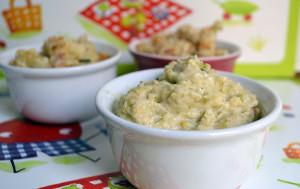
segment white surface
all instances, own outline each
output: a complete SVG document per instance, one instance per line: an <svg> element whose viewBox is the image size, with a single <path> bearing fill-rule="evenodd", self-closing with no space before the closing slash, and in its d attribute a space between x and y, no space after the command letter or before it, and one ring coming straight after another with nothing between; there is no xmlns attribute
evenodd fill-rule
<svg viewBox="0 0 300 189"><path fill-rule="evenodd" d="M111 58L93 64L67 68L46 68L42 69L30 68L21 68L9 65L9 63L15 55L16 49L12 49L1 54L0 59L0 66L5 70L8 86L12 97L17 107L18 111L26 117L37 121L49 123L65 123L84 120L97 115L94 103L96 92L100 89L102 85L116 76L116 64L120 56L120 52L115 48L110 45L98 43L95 43L97 50L109 54ZM38 52L41 45L25 46L24 48L35 48Z"/></svg>
<svg viewBox="0 0 300 189"><path fill-rule="evenodd" d="M95 159L100 157L102 159L96 163L83 159L82 162L70 164L60 164L56 162L54 158L42 153L38 153L38 156L34 158L29 158L21 160L15 160L16 165L21 162L36 161L42 161L46 163L45 165L26 170L17 174L12 173L10 172L0 171L1 188L18 189L32 189L66 181L76 179L118 171L117 167L115 163L107 137L102 134L101 135L89 141L88 144L94 147L96 151L91 151L83 153L85 155ZM104 124L100 120L96 120L97 125L94 121L81 123L83 132L81 138L82 140L94 134L100 131L98 127L99 123L104 129ZM4 118L5 113L10 112L14 112L14 108L4 109L3 108L2 104L11 104L11 100L8 98L0 98L0 121L3 122L12 118L8 116ZM61 158L71 156L81 158L75 154L72 154L64 156L57 156ZM9 163L9 161L0 161L2 164ZM18 116L16 113L14 117Z"/></svg>
<svg viewBox="0 0 300 189"><path fill-rule="evenodd" d="M118 97L137 85L142 81L152 80L162 73L164 69L157 69L137 72L120 77L113 80L104 86L97 95L97 106L101 114L107 122L113 152L116 157L122 173L136 186L139 188L155 189L160 188L174 188L178 189L195 188L201 188L205 189L214 188L230 189L237 188L245 182L255 170L256 165L260 159L262 147L267 133L268 128L278 117L282 106L279 98L271 91L258 83L254 81L239 77L230 73L222 73L220 74L240 83L256 95L265 114L265 116L259 120L246 125L234 128L209 131L174 131L144 127L122 119L118 117L111 112L113 104ZM126 85L119 86L120 83L126 83Z"/></svg>
<svg viewBox="0 0 300 189"><path fill-rule="evenodd" d="M279 94L284 104L291 106L290 112L294 114L294 118L285 117L281 115L275 124L280 129L271 131L263 151L263 157L260 164L260 168L256 170L254 175L240 189L297 189L295 186L278 182L277 179L283 179L288 181L300 183L300 178L299 176L300 168L299 164L286 163L281 160L286 157L282 150L289 142L300 142L300 131L299 127L300 117L300 87L291 81L277 80L262 81L262 83L268 86ZM97 149L92 153L94 158L101 156L102 160L95 164L89 161L84 161L80 163L70 165L56 164L52 158L40 153L38 157L21 160L17 160L16 163L23 161L39 160L46 161L46 165L41 166L16 174L0 170L1 188L21 189L30 189L54 184L95 175L113 172L117 170L107 138L103 134L88 143ZM0 97L0 123L18 116L10 98L7 96ZM98 131L93 126L96 122L87 122L83 124L83 134L82 138L85 138ZM0 161L1 164L10 163L7 161ZM103 122L95 121L99 124L103 126ZM0 88L5 88L2 82Z"/></svg>
<svg viewBox="0 0 300 189"><path fill-rule="evenodd" d="M276 63L282 60L284 54L286 41L289 5L289 1L275 0L270 1L264 0L249 0L259 6L259 10L252 15L253 19L249 24L239 21L243 18L234 18L237 24L225 26L223 30L219 35L220 38L237 44L241 47L243 53L238 63L248 62L259 63ZM193 14L177 24L177 26L183 23L192 23L193 25L202 27L212 23L217 19L222 19L223 11L217 4L218 0L202 0L200 1L187 1L185 2L188 7L192 7L194 10ZM249 42L255 37L259 37L267 41L265 47L262 51L255 51L249 47ZM194 21L198 19L198 23Z"/></svg>
<svg viewBox="0 0 300 189"><path fill-rule="evenodd" d="M283 150L289 143L294 142L300 142L300 130L299 126L300 120L300 101L299 97L300 93L300 87L294 83L290 81L285 81L279 80L275 81L270 80L261 82L277 92L280 96L284 104L289 105L292 109L289 111L285 110L284 112L292 113L296 117L292 118L281 116L279 118L274 124L278 128L275 130L270 132L268 139L266 142L266 146L263 151L263 155L261 164L261 168L256 171L256 174L240 189L295 189L300 188L295 186L278 182L278 179L281 179L293 182L300 183L300 164L290 163L284 163L283 161L286 157Z"/></svg>

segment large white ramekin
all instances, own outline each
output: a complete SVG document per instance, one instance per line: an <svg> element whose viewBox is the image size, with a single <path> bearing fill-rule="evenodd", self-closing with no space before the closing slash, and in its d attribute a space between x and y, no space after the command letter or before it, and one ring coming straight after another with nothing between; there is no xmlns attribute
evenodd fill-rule
<svg viewBox="0 0 300 189"><path fill-rule="evenodd" d="M10 65L9 63L13 58L18 49L26 49L33 48L39 51L42 45L43 44L35 44L8 50L0 54L0 66L4 71L11 96L19 112L26 117L36 121L51 123L64 123L85 120L97 115L95 104L95 99L97 91L107 82L116 76L116 64L120 56L120 51L111 45L97 42L94 43L99 52L109 53L110 58L102 61L87 65L63 68L23 68Z"/></svg>
<svg viewBox="0 0 300 189"><path fill-rule="evenodd" d="M122 173L136 186L143 189L194 189L198 188L205 189L235 189L244 183L247 178L252 174L261 155L262 149L269 126L279 116L281 109L281 102L277 95L269 89L255 81L229 73L221 72L218 73L238 82L251 91L256 94L264 113L262 118L254 122L234 128L206 131L176 131L145 127L125 120L115 115L112 111L112 104L122 95L142 81L152 80L162 73L163 69L152 69L154 70L141 71L123 76L115 79L106 84L99 92L97 96L97 106L101 115L105 118L108 127L111 145L118 164Z"/></svg>

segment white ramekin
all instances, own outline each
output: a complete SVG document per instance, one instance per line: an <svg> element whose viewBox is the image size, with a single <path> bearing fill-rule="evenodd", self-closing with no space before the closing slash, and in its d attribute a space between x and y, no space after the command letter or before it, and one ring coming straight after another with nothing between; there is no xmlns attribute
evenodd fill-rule
<svg viewBox="0 0 300 189"><path fill-rule="evenodd" d="M154 69L152 70L140 71L117 78L111 81L100 90L97 96L97 106L100 113L106 121L109 132L111 145L118 164L122 173L138 188L149 189L194 189L198 188L205 189L235 189L242 185L249 176L253 173L261 155L262 149L269 126L274 122L279 115L281 110L281 102L277 95L269 89L255 81L229 73L221 72L218 73L238 82L251 91L256 94L262 108L264 112L264 116L260 119L251 123L237 127L231 128L207 131L180 131L166 130L155 128L150 128L127 121L115 115L112 111L112 104L122 95L142 81L152 80L162 73L163 69Z"/></svg>
<svg viewBox="0 0 300 189"><path fill-rule="evenodd" d="M96 63L74 67L60 68L23 68L10 65L9 63L14 57L18 49L28 49L33 48L40 51L42 44L37 44L20 47L8 50L0 54L0 67L4 70L10 94L19 112L26 117L36 121L48 123L65 123L85 120L97 115L95 104L95 99L97 91L107 82L116 76L116 64L120 56L120 51L111 45L97 42L94 43L99 52L103 52L109 54L110 58Z"/></svg>

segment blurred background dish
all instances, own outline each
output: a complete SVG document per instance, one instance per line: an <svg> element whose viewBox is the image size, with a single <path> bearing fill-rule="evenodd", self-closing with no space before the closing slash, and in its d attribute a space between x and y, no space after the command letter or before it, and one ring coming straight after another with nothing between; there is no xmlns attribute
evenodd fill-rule
<svg viewBox="0 0 300 189"><path fill-rule="evenodd" d="M2 53L0 57L0 67L4 70L10 94L19 112L26 117L36 121L48 123L65 123L86 120L96 115L96 109L94 103L97 90L108 81L112 79L116 76L116 65L121 54L119 50L113 46L108 44L97 42L93 42L98 52L109 54L109 58L92 64L88 64L74 67L56 68L36 68L18 67L10 64L18 49L34 49L39 52L42 47L42 43L38 44L25 46L8 50Z"/></svg>
<svg viewBox="0 0 300 189"><path fill-rule="evenodd" d="M234 68L235 62L240 55L241 55L241 51L239 47L236 45L232 43L223 41L217 41L216 44L217 47L222 49L226 49L227 50L227 54L222 55L218 56L214 56L200 57L201 60L206 63L211 65L213 69L224 71L233 72ZM137 46L141 43L149 41L148 39L143 39L139 40L133 40L129 45L129 51L133 56L139 69L142 70L142 69L157 68L163 67L170 62L179 58L183 58L185 57L167 56L161 55L157 55L146 53L140 52L137 50Z"/></svg>

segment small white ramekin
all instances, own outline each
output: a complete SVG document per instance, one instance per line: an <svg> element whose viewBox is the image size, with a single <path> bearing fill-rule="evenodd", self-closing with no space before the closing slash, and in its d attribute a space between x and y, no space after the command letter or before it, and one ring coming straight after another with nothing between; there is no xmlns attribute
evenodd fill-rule
<svg viewBox="0 0 300 189"><path fill-rule="evenodd" d="M95 45L98 51L109 54L110 58L91 64L74 67L60 68L23 68L10 65L9 63L14 57L18 49L28 49L33 48L40 51L42 44L37 44L20 47L4 51L0 56L0 67L4 70L10 94L19 112L28 118L36 121L48 123L65 123L85 120L97 115L95 104L95 99L97 91L107 82L116 76L116 65L120 56L120 51L116 48L108 44L94 42Z"/></svg>
<svg viewBox="0 0 300 189"><path fill-rule="evenodd" d="M161 69L153 69L129 74L115 79L106 84L99 92L97 96L97 106L100 113L106 121L109 132L111 145L118 164L122 173L138 188L149 189L193 189L197 188L206 189L236 189L245 182L254 171L260 157L267 132L270 124L274 122L281 112L281 102L279 98L276 94L266 87L253 80L229 73L219 72L219 74L227 77L240 83L251 91L257 95L260 105L264 112L264 116L260 119L248 124L233 128L205 131L179 131L150 128L125 120L115 115L112 110L113 103L122 95L142 81L152 80L158 77L164 71Z"/></svg>

